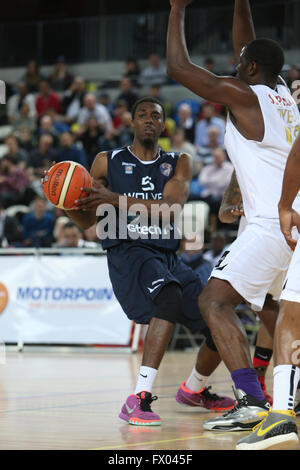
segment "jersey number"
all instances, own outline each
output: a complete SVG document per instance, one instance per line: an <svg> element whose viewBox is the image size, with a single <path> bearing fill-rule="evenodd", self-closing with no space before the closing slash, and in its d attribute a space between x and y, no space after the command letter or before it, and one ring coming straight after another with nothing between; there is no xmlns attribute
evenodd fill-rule
<svg viewBox="0 0 300 470"><path fill-rule="evenodd" d="M228 265L226 264L222 266L221 265L221 264L229 253L231 251L225 251L219 260L215 267L215 269L220 270L222 270Z"/></svg>
<svg viewBox="0 0 300 470"><path fill-rule="evenodd" d="M287 126L286 129L286 134L287 140L290 146L292 146L294 141L295 140L297 136L300 131L300 126L296 126L294 129L290 127Z"/></svg>

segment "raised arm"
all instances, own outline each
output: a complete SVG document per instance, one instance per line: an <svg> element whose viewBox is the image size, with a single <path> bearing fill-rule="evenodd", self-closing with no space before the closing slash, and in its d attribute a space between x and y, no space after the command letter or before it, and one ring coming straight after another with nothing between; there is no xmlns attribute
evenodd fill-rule
<svg viewBox="0 0 300 470"><path fill-rule="evenodd" d="M255 95L247 84L239 79L234 77L220 77L191 62L188 52L186 44L184 23L185 21L185 8L192 0L170 0L171 6L168 29L167 40L167 72L170 77L206 100L216 102L228 106L232 111L236 108L257 106L257 99Z"/></svg>
<svg viewBox="0 0 300 470"><path fill-rule="evenodd" d="M300 233L300 216L292 208L293 203L300 189L300 134L294 144L291 150L287 161L283 181L281 198L278 205L280 219L281 229L290 248L294 250L297 243L292 237L292 227L296 225Z"/></svg>
<svg viewBox="0 0 300 470"><path fill-rule="evenodd" d="M243 208L242 197L238 182L237 180L235 171L233 171L230 182L223 196L222 202L219 211L219 215L218 213L219 218L222 223L232 223L236 221L239 216L243 216L244 214Z"/></svg>
<svg viewBox="0 0 300 470"><path fill-rule="evenodd" d="M234 14L233 21L233 29L232 33L234 50L237 58L239 58L242 50L245 45L252 41L256 38L254 26L250 7L249 0L235 0Z"/></svg>

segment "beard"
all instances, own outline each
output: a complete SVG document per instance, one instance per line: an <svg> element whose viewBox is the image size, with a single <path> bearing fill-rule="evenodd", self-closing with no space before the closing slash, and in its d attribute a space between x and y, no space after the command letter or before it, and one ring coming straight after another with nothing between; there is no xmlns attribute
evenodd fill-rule
<svg viewBox="0 0 300 470"><path fill-rule="evenodd" d="M145 138L142 140L142 144L145 148L149 149L154 148L155 144L156 144L156 140L152 138Z"/></svg>

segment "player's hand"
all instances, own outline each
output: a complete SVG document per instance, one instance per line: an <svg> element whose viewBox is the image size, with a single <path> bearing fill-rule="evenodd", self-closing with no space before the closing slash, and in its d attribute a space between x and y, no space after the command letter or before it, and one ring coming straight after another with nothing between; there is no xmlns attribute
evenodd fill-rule
<svg viewBox="0 0 300 470"><path fill-rule="evenodd" d="M185 7L189 5L194 0L170 0L170 3L171 7L176 6L181 7Z"/></svg>
<svg viewBox="0 0 300 470"><path fill-rule="evenodd" d="M241 206L243 205L232 208L230 212L231 212L231 214L238 217L241 216L245 216L244 209L243 211L243 206Z"/></svg>
<svg viewBox="0 0 300 470"><path fill-rule="evenodd" d="M49 170L44 170L44 175L42 179L41 177L41 183L47 182L48 178L48 175L49 171L54 164L55 166L56 162L54 161L53 160L49 168L47 169Z"/></svg>
<svg viewBox="0 0 300 470"><path fill-rule="evenodd" d="M299 233L300 233L300 216L297 212L292 209L279 209L280 222L281 230L289 247L294 251L297 244L297 241L293 239L292 234L292 229L295 225L296 226Z"/></svg>
<svg viewBox="0 0 300 470"><path fill-rule="evenodd" d="M98 187L85 187L81 189L88 195L75 201L76 206L77 210L81 210L85 211L88 210L95 209L101 204L108 203L112 204L112 197L113 193L109 189L102 185Z"/></svg>

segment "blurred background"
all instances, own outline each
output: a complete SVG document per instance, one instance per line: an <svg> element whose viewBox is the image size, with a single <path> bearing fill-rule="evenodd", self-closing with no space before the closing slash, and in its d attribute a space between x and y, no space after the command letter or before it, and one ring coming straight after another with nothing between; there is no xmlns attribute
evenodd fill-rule
<svg viewBox="0 0 300 470"><path fill-rule="evenodd" d="M89 169L96 154L100 151L131 144L132 138L130 109L137 98L147 95L158 97L166 107L167 113L166 131L159 141L163 149L189 152L194 158L194 173L189 201L201 202L206 211L206 251L214 245L212 235L220 234L218 252L214 253L213 260L236 235L237 224L225 225L218 222L217 215L223 193L230 179L232 168L224 148L224 137L226 110L218 104L206 102L167 77L165 63L166 37L169 8L169 0L117 2L82 0L50 1L30 0L7 3L1 10L0 29L0 79L6 83L6 104L0 106L0 215L5 222L0 224L0 242L2 247L19 246L31 247L72 246L83 245L99 247L95 229L84 233L78 228L71 228L78 233L72 238L64 233L65 214L44 201L40 179L52 161L75 160ZM237 63L232 47L231 32L234 2L210 1L194 1L187 10L186 33L189 51L193 61L219 75L234 75ZM252 0L251 4L257 36L273 38L284 47L286 60L282 74L292 90L300 76L300 0Z"/></svg>

